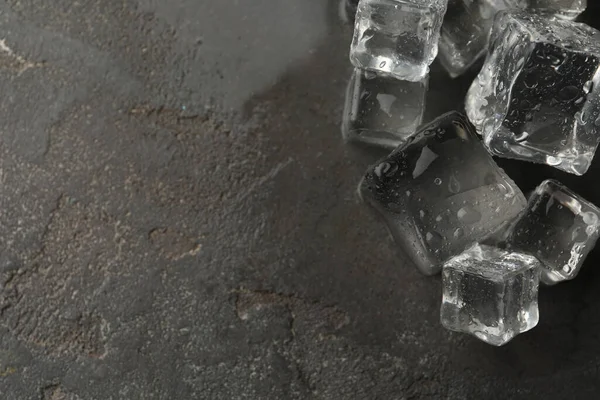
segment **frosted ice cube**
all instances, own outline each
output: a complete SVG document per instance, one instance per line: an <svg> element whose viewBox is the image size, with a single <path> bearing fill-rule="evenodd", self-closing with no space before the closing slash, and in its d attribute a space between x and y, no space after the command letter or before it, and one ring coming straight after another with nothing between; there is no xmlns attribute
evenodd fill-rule
<svg viewBox="0 0 600 400"><path fill-rule="evenodd" d="M567 19L574 19L586 9L587 5L587 0L529 0L531 9L536 11L540 11L549 14L558 16Z"/></svg>
<svg viewBox="0 0 600 400"><path fill-rule="evenodd" d="M446 10L447 0L360 0L355 20L354 35L350 53L350 59L354 66L376 72L389 74L399 79L418 81L422 79L427 75L429 68L437 54L439 34L444 14Z"/></svg>
<svg viewBox="0 0 600 400"><path fill-rule="evenodd" d="M494 17L498 11L525 6L525 0L449 0L448 9L445 15L440 37L439 50L440 62L452 77L456 77L462 74L486 52L488 40Z"/></svg>
<svg viewBox="0 0 600 400"><path fill-rule="evenodd" d="M589 167L600 139L600 32L586 25L556 18L548 19L523 12L514 13L500 12L495 20L490 41L490 52L482 70L468 92L466 103L467 115L483 136L486 147L495 155L551 165L559 169L578 175L584 174Z"/></svg>
<svg viewBox="0 0 600 400"><path fill-rule="evenodd" d="M432 275L440 272L443 262L452 256L461 253L467 246L492 234L516 217L526 207L526 200L518 188L495 163L477 137L471 124L461 114L454 112L442 116L422 127L408 142L368 169L359 189L363 199L379 212L396 241L413 261L423 274Z"/></svg>
<svg viewBox="0 0 600 400"><path fill-rule="evenodd" d="M450 330L472 334L484 342L497 346L504 345L517 335L535 327L539 321L538 303L539 271L542 265L535 257L525 254L505 251L494 247L476 244L465 252L451 259L444 264L442 277L443 285L443 297L441 309L441 321L444 327Z"/></svg>
<svg viewBox="0 0 600 400"><path fill-rule="evenodd" d="M415 82L400 80L386 76L379 76L372 72L355 69L349 82L342 127L342 131L346 140L379 145L394 148L405 141L416 132L417 127L421 124L425 107L425 99L428 83L428 78Z"/></svg>
<svg viewBox="0 0 600 400"><path fill-rule="evenodd" d="M520 251L529 253L537 257L544 266L541 277L542 281L547 284L553 284L572 279L576 277L587 255L594 247L600 235L600 210L594 205L577 195L557 181L547 180L542 183L531 196L526 210L509 230L508 241L510 248Z"/></svg>

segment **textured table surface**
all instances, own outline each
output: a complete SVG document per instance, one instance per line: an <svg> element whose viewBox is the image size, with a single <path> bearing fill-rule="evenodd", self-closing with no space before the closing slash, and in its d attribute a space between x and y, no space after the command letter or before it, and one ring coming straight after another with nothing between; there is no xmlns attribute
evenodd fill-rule
<svg viewBox="0 0 600 400"><path fill-rule="evenodd" d="M392 245L385 228L357 199L354 191L364 169L380 155L342 143L339 128L345 86L351 71L347 55L351 31L339 20L337 1L320 0L82 0L5 0L0 5L0 399L424 399L596 399L600 388L600 293L599 250L592 255L579 279L540 293L541 325L502 348L493 348L466 336L447 332L439 325L440 279L423 277ZM515 162L502 164L526 192L548 177L556 177L600 205L600 156L589 174L578 179L544 167ZM453 82L434 64L426 118L460 106L472 75ZM592 21L598 8L586 14Z"/></svg>

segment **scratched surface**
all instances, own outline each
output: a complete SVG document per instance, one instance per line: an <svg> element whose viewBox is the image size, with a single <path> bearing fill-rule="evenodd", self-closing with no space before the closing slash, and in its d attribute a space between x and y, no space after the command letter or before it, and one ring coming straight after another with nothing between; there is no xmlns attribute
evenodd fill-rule
<svg viewBox="0 0 600 400"><path fill-rule="evenodd" d="M0 5L0 399L466 399L597 398L600 356L600 275L595 252L579 280L541 292L541 326L500 350L442 329L439 323L440 279L422 277L391 244L384 227L356 198L355 188L365 167L380 155L372 151L343 145L338 129L346 83L351 71L347 57L351 29L339 21L337 1L313 0L133 0L79 1L5 0ZM600 205L600 191L594 171L581 179L521 163L505 163L508 172L528 191L546 177L557 177ZM434 64L426 118L460 106L471 76L451 82Z"/></svg>

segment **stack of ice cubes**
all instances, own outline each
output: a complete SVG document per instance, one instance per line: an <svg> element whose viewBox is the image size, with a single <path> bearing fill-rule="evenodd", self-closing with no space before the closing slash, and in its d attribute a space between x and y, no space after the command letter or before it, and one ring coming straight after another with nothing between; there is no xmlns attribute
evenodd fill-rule
<svg viewBox="0 0 600 400"><path fill-rule="evenodd" d="M600 32L584 24L571 21L587 6L583 0L450 0L448 6L444 0L361 0L358 5L350 57L355 69L348 90L343 126L344 138L395 149L368 169L359 186L359 196L381 216L396 243L424 275L442 274L443 290L440 322L449 330L469 333L490 344L500 346L538 325L538 300L539 282L550 285L574 279L600 236L600 209L556 180L544 180L528 199L491 156L517 159L547 165L575 175L586 174L600 140ZM442 63L453 77L465 72L487 49L487 57L466 98L466 115L453 111L421 126L429 66L437 54L438 39Z"/></svg>

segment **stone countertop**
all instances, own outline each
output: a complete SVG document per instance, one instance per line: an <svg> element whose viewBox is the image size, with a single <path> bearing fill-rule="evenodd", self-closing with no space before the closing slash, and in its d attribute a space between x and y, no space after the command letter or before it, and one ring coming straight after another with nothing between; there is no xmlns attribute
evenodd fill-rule
<svg viewBox="0 0 600 400"><path fill-rule="evenodd" d="M540 326L502 348L494 348L463 335L446 332L439 323L440 279L423 277L392 245L384 226L356 199L356 186L366 166L380 156L371 151L342 144L339 128L345 88L351 72L347 54L352 30L339 20L337 0L138 0L74 1L6 0L0 7L0 399L93 399L592 399L598 397L600 354L600 291L599 252L593 253L579 279L540 292ZM505 161L501 163L525 191L553 176L600 205L599 161L580 179L540 166ZM474 74L451 82L435 63L432 70L427 119L459 106ZM597 4L586 15L591 22L599 10Z"/></svg>

